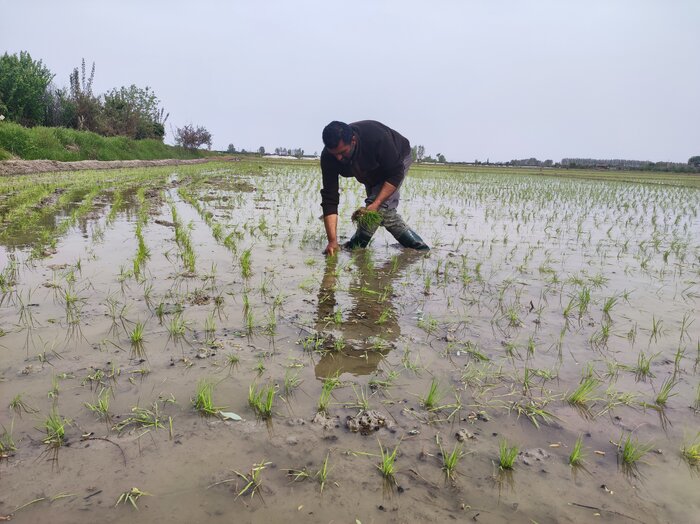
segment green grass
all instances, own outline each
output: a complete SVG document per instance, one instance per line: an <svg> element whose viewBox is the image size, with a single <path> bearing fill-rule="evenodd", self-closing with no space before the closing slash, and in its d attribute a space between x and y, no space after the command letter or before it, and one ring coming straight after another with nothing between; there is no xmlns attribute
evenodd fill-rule
<svg viewBox="0 0 700 524"><path fill-rule="evenodd" d="M50 446L59 447L65 443L65 427L70 424L70 421L61 416L55 408L47 418L44 423L44 425L46 436L43 440L44 443Z"/></svg>
<svg viewBox="0 0 700 524"><path fill-rule="evenodd" d="M700 466L700 434L698 434L693 441L684 444L681 450L681 456L687 461L689 465L696 467Z"/></svg>
<svg viewBox="0 0 700 524"><path fill-rule="evenodd" d="M646 455L653 447L651 444L640 444L637 438L633 439L631 433L628 433L626 437L621 437L618 443L618 450L620 459L625 467L635 467L642 457Z"/></svg>
<svg viewBox="0 0 700 524"><path fill-rule="evenodd" d="M197 386L195 397L192 400L192 404L195 410L199 412L200 414L208 416L217 415L220 410L225 408L217 406L214 406L213 399L213 393L214 385L210 382L206 380L201 380Z"/></svg>
<svg viewBox="0 0 700 524"><path fill-rule="evenodd" d="M598 380L592 377L584 377L577 388L566 396L566 400L569 404L586 408L595 398L594 395L597 388L600 383Z"/></svg>
<svg viewBox="0 0 700 524"><path fill-rule="evenodd" d="M97 160L160 159L178 158L183 159L203 157L205 152L187 150L183 148L169 146L155 139L141 140L134 140L124 137L105 137L92 132L63 128L34 127L28 128L9 122L0 122L0 161L13 156L28 160L41 159L64 161Z"/></svg>
<svg viewBox="0 0 700 524"><path fill-rule="evenodd" d="M440 445L440 449L443 463L442 465L442 469L445 473L446 479L454 480L456 473L456 469L464 454L461 444L456 443L452 451L448 453L443 449L442 445Z"/></svg>
<svg viewBox="0 0 700 524"><path fill-rule="evenodd" d="M264 386L257 387L255 384L250 384L249 389L248 402L250 406L261 419L269 419L272 417L272 413L276 391L275 385L271 384Z"/></svg>
<svg viewBox="0 0 700 524"><path fill-rule="evenodd" d="M86 401L85 406L99 417L109 421L110 418L109 410L110 404L111 388L103 388L97 397L95 404L87 403Z"/></svg>
<svg viewBox="0 0 700 524"><path fill-rule="evenodd" d="M11 425L9 431L2 425L2 434L0 434L0 458L5 458L17 449L15 442L13 438L13 434L14 418Z"/></svg>
<svg viewBox="0 0 700 524"><path fill-rule="evenodd" d="M138 499L142 496L150 496L150 494L142 491L135 487L122 493L116 502L114 507L116 507L120 504L126 504L128 503L132 505L134 509L138 510L137 503Z"/></svg>
<svg viewBox="0 0 700 524"><path fill-rule="evenodd" d="M367 210L367 208L361 207L353 213L351 218L358 226L371 231L380 225L383 219L381 214L376 211Z"/></svg>
<svg viewBox="0 0 700 524"><path fill-rule="evenodd" d="M519 451L519 447L515 446L510 447L505 439L502 439L499 443L499 467L504 470L508 470L513 469L513 467Z"/></svg>
<svg viewBox="0 0 700 524"><path fill-rule="evenodd" d="M326 378L323 382L322 388L317 405L317 411L323 413L327 413L331 398L333 390L339 385L339 380L337 376Z"/></svg>
<svg viewBox="0 0 700 524"><path fill-rule="evenodd" d="M579 435L573 447L568 459L568 463L572 466L578 466L582 464L584 460L584 455L583 448L582 437L583 436Z"/></svg>
<svg viewBox="0 0 700 524"><path fill-rule="evenodd" d="M396 482L395 476L396 472L395 463L399 447L398 443L391 453L388 448L384 448L379 441L381 457L381 460L377 467L380 471L385 479L394 483Z"/></svg>
<svg viewBox="0 0 700 524"><path fill-rule="evenodd" d="M442 394L439 389L439 384L438 380L434 378L432 381L426 396L421 398L421 403L426 409L430 410L434 410L439 407L439 403L442 398Z"/></svg>
<svg viewBox="0 0 700 524"><path fill-rule="evenodd" d="M671 393L672 389L676 386L676 382L673 376L669 376L662 384L655 400L656 404L661 407L665 407L670 397L677 393Z"/></svg>

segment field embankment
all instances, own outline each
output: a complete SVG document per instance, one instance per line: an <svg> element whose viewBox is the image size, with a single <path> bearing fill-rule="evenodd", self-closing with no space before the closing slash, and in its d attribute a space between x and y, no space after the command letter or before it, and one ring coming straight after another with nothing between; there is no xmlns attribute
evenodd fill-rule
<svg viewBox="0 0 700 524"><path fill-rule="evenodd" d="M27 128L11 122L1 122L0 127L0 160L51 160L63 162L74 162L88 160L108 161L127 160L190 159L206 157L205 151L193 150L171 146L154 139L135 140L124 137L105 137L92 132L64 128L40 127Z"/></svg>

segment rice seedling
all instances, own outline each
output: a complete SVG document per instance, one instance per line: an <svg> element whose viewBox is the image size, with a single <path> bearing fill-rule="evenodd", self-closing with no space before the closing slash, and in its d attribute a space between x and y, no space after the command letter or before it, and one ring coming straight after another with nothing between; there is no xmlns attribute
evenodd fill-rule
<svg viewBox="0 0 700 524"><path fill-rule="evenodd" d="M380 450L380 463L376 465L384 478L388 481L394 484L396 483L395 475L396 471L395 463L399 447L398 443L391 453L388 448L384 448L379 440Z"/></svg>
<svg viewBox="0 0 700 524"><path fill-rule="evenodd" d="M454 480L457 473L456 469L464 455L463 449L461 443L456 443L452 451L448 453L442 446L442 444L438 441L442 458L442 469L445 473L446 480Z"/></svg>
<svg viewBox="0 0 700 524"><path fill-rule="evenodd" d="M195 397L191 399L192 404L195 410L201 414L207 416L217 415L220 410L224 409L224 407L214 405L213 400L213 393L214 385L206 379L203 379L198 382L196 390Z"/></svg>
<svg viewBox="0 0 700 524"><path fill-rule="evenodd" d="M518 454L519 450L517 446L509 446L505 439L501 439L499 443L499 468L503 470L508 470L513 469L514 464Z"/></svg>
<svg viewBox="0 0 700 524"><path fill-rule="evenodd" d="M109 412L111 389L109 388L102 388L96 399L95 404L87 403L86 401L85 406L99 417L107 421L111 419Z"/></svg>
<svg viewBox="0 0 700 524"><path fill-rule="evenodd" d="M350 219L360 227L369 231L373 231L381 224L383 220L382 216L379 212L370 210L364 207L361 207L354 212Z"/></svg>
<svg viewBox="0 0 700 524"><path fill-rule="evenodd" d="M633 369L635 373L636 381L644 381L648 377L652 378L655 376L651 371L651 364L653 360L659 354L650 355L648 358L645 354L644 351L640 351L636 365Z"/></svg>
<svg viewBox="0 0 700 524"><path fill-rule="evenodd" d="M320 491L322 494L328 479L328 475L330 471L328 466L329 454L328 452L321 467L315 475L320 485Z"/></svg>
<svg viewBox="0 0 700 524"><path fill-rule="evenodd" d="M296 371L293 372L290 368L285 371L284 384L284 391L286 396L290 396L294 391L296 389L301 385L302 381L299 376L299 373Z"/></svg>
<svg viewBox="0 0 700 524"><path fill-rule="evenodd" d="M333 391L340 383L337 373L335 376L324 379L321 391L317 405L317 411L323 413L327 413L328 409L332 396Z"/></svg>
<svg viewBox="0 0 700 524"><path fill-rule="evenodd" d="M153 402L152 409L142 408L138 406L134 406L131 411L132 414L114 426L113 429L120 432L130 426L135 426L149 429L156 429L164 427L157 402Z"/></svg>
<svg viewBox="0 0 700 524"><path fill-rule="evenodd" d="M658 339L663 333L663 322L661 319L657 320L654 315L652 318L652 326L650 330L649 346L652 340L656 343Z"/></svg>
<svg viewBox="0 0 700 524"><path fill-rule="evenodd" d="M695 439L689 442L684 444L681 449L681 456L687 461L690 466L696 467L700 467L700 433L695 438Z"/></svg>
<svg viewBox="0 0 700 524"><path fill-rule="evenodd" d="M17 450L16 444L13 437L14 418L10 426L9 432L2 424L2 434L0 434L0 459L9 457L13 452Z"/></svg>
<svg viewBox="0 0 700 524"><path fill-rule="evenodd" d="M356 402L349 406L352 407L357 408L362 411L366 411L370 409L369 399L367 390L365 387L361 386L357 389L353 383L352 388L356 398Z"/></svg>
<svg viewBox="0 0 700 524"><path fill-rule="evenodd" d="M184 320L179 313L173 316L168 324L167 328L169 335L172 339L177 340L185 335L186 329L186 324Z"/></svg>
<svg viewBox="0 0 700 524"><path fill-rule="evenodd" d="M438 409L440 403L444 395L440 390L438 380L434 377L426 395L420 399L421 403L423 407L429 410L433 410Z"/></svg>
<svg viewBox="0 0 700 524"><path fill-rule="evenodd" d="M670 396L676 395L676 393L671 393L671 392L677 383L674 376L670 376L663 382L656 397L655 402L657 406L664 407L667 405L668 400Z"/></svg>
<svg viewBox="0 0 700 524"><path fill-rule="evenodd" d="M44 422L44 428L47 436L42 441L46 445L57 448L61 446L65 443L65 428L72 423L67 419L61 416L55 407Z"/></svg>
<svg viewBox="0 0 700 524"><path fill-rule="evenodd" d="M236 498L237 498L243 495L250 494L251 499L257 492L262 485L262 480L261 476L263 471L272 463L263 461L259 463L253 464L249 473L245 474L235 471L234 471L245 483L242 489L238 491Z"/></svg>
<svg viewBox="0 0 700 524"><path fill-rule="evenodd" d="M23 412L27 414L37 413L38 410L28 405L22 398L22 394L18 394L9 402L8 407L11 409L18 415L21 417L22 413Z"/></svg>
<svg viewBox="0 0 700 524"><path fill-rule="evenodd" d="M276 394L276 386L273 384L258 387L254 384L249 385L248 404L261 419L270 419L272 416L272 411L274 403L274 399Z"/></svg>
<svg viewBox="0 0 700 524"><path fill-rule="evenodd" d="M137 321L129 335L130 343L131 341L132 346L138 346L143 344L143 338L145 327L145 323L141 322L142 321Z"/></svg>
<svg viewBox="0 0 700 524"><path fill-rule="evenodd" d="M251 260L252 251L250 247L242 252L241 256L239 260L241 269L241 275L246 279L252 275Z"/></svg>
<svg viewBox="0 0 700 524"><path fill-rule="evenodd" d="M233 369L239 365L240 361L240 357L234 353L230 353L226 355L226 365L228 366L229 372L230 373L231 373Z"/></svg>
<svg viewBox="0 0 700 524"><path fill-rule="evenodd" d="M572 466L578 466L583 464L584 460L583 443L583 439L582 435L579 435L576 441L568 458L568 463Z"/></svg>
<svg viewBox="0 0 700 524"><path fill-rule="evenodd" d="M591 402L595 400L595 393L600 383L600 381L590 376L583 378L576 389L570 393L566 395L565 399L569 404L585 408L587 408Z"/></svg>
<svg viewBox="0 0 700 524"><path fill-rule="evenodd" d="M126 504L128 503L132 505L134 509L138 510L137 503L138 499L142 496L151 496L149 493L141 491L141 490L133 486L131 489L124 492L120 495L117 501L114 506L115 508L120 504Z"/></svg>
<svg viewBox="0 0 700 524"><path fill-rule="evenodd" d="M654 447L650 444L640 444L637 438L632 439L632 434L628 433L626 437L621 436L619 442L617 443L618 451L618 457L624 467L636 467L637 463Z"/></svg>

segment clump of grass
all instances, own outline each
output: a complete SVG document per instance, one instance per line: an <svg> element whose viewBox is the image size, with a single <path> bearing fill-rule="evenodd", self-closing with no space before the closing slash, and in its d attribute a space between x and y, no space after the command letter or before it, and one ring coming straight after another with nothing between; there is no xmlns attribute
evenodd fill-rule
<svg viewBox="0 0 700 524"><path fill-rule="evenodd" d="M504 470L508 470L513 469L513 467L519 451L519 447L515 446L510 447L505 439L502 439L499 443L499 467Z"/></svg>
<svg viewBox="0 0 700 524"><path fill-rule="evenodd" d="M244 486L238 493L236 497L237 498L245 494L250 493L251 499L262 485L262 480L261 475L263 470L272 463L263 461L253 465L249 473L245 474L235 471L235 473L247 483Z"/></svg>
<svg viewBox="0 0 700 524"><path fill-rule="evenodd" d="M584 460L583 443L583 436L579 435L573 447L568 459L568 463L572 466L577 466L582 465Z"/></svg>
<svg viewBox="0 0 700 524"><path fill-rule="evenodd" d="M426 396L421 398L421 403L425 408L429 410L433 410L438 409L440 400L442 399L442 394L439 388L439 383L437 379L433 378L430 387Z"/></svg>
<svg viewBox="0 0 700 524"><path fill-rule="evenodd" d="M95 404L93 404L86 402L85 405L89 410L98 415L98 417L108 420L110 419L109 409L110 403L110 396L111 392L110 388L102 388L100 392L97 397Z"/></svg>
<svg viewBox="0 0 700 524"><path fill-rule="evenodd" d="M38 412L38 410L28 405L22 398L22 394L17 394L10 402L8 405L15 413L21 417L22 412L29 414Z"/></svg>
<svg viewBox="0 0 700 524"><path fill-rule="evenodd" d="M640 444L636 437L633 441L631 433L628 433L626 437L621 437L618 446L619 457L625 467L635 467L638 461L651 450L652 446L651 444Z"/></svg>
<svg viewBox="0 0 700 524"><path fill-rule="evenodd" d="M585 408L587 408L589 403L593 401L595 391L600 383L598 380L590 376L583 378L577 388L566 396L566 400L569 404Z"/></svg>
<svg viewBox="0 0 700 524"><path fill-rule="evenodd" d="M14 418L11 425L9 432L3 424L2 428L3 432L0 435L0 459L8 457L12 452L16 451L17 448L12 435L13 432Z"/></svg>
<svg viewBox="0 0 700 524"><path fill-rule="evenodd" d="M134 508L134 509L138 510L137 503L138 499L142 496L150 496L150 494L142 491L135 487L122 493L113 507L117 507L120 503L125 504L130 503Z"/></svg>
<svg viewBox="0 0 700 524"><path fill-rule="evenodd" d="M299 373L288 369L285 373L284 382L284 389L285 395L290 396L301 384L303 380L299 378Z"/></svg>
<svg viewBox="0 0 700 524"><path fill-rule="evenodd" d="M663 407L667 404L669 397L674 395L677 393L671 393L672 389L675 387L676 383L673 376L670 376L663 382L657 395L655 402L658 406Z"/></svg>
<svg viewBox="0 0 700 524"><path fill-rule="evenodd" d="M683 458L687 461L689 465L696 467L700 466L700 432L692 442L683 445L681 449L681 454Z"/></svg>
<svg viewBox="0 0 700 524"><path fill-rule="evenodd" d="M255 384L251 384L249 387L248 401L250 406L261 419L268 419L272 417L272 412L276 391L275 384L269 384L258 388Z"/></svg>
<svg viewBox="0 0 700 524"><path fill-rule="evenodd" d="M53 447L61 447L65 442L65 430L66 426L70 425L70 421L61 416L55 408L54 408L43 424L46 432L46 436L43 440L43 443Z"/></svg>
<svg viewBox="0 0 700 524"><path fill-rule="evenodd" d="M461 443L456 443L452 451L447 453L440 443L440 448L443 464L442 469L445 473L446 479L454 480L457 473L456 469L464 454Z"/></svg>
<svg viewBox="0 0 700 524"><path fill-rule="evenodd" d="M331 398L333 390L338 386L340 382L338 377L337 375L327 378L323 382L322 390L319 398L317 406L317 411L321 413L327 413Z"/></svg>
<svg viewBox="0 0 700 524"><path fill-rule="evenodd" d="M152 409L143 408L136 406L131 409L132 415L128 417L114 426L114 430L121 431L130 426L137 426L152 429L156 429L164 427L160 415L157 402L153 402Z"/></svg>
<svg viewBox="0 0 700 524"><path fill-rule="evenodd" d="M381 224L383 219L381 214L376 211L369 210L365 207L361 207L354 212L351 217L352 221L362 228L371 231L375 230Z"/></svg>
<svg viewBox="0 0 700 524"><path fill-rule="evenodd" d="M200 414L208 416L215 415L224 407L214 406L212 397L214 385L210 382L206 380L201 380L197 386L195 397L192 400L192 405Z"/></svg>
<svg viewBox="0 0 700 524"><path fill-rule="evenodd" d="M395 462L399 447L398 443L391 453L388 448L384 448L379 441L381 457L381 462L377 466L385 479L390 482L396 483L395 475L396 473Z"/></svg>
<svg viewBox="0 0 700 524"><path fill-rule="evenodd" d="M324 488L327 481L329 470L328 464L329 454L328 452L326 456L322 465L321 469L317 472L316 477L318 479L320 486L320 492L322 493Z"/></svg>
<svg viewBox="0 0 700 524"><path fill-rule="evenodd" d="M635 372L635 376L637 381L641 380L644 381L648 377L654 378L654 375L651 371L651 364L653 360L657 355L652 355L647 357L643 351L640 351L637 362L636 366L633 368Z"/></svg>

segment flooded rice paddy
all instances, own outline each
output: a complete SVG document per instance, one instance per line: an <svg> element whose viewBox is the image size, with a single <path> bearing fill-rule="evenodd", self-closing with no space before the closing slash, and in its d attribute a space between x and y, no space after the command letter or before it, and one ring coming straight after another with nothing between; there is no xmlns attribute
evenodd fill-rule
<svg viewBox="0 0 700 524"><path fill-rule="evenodd" d="M428 254L408 252L381 230L369 248L325 259L321 252L326 243L319 207L320 173L315 164L264 161L0 178L0 514L21 522L123 522L139 517L151 522L413 522L471 520L478 522L697 522L700 509L698 466L700 459L700 189L696 180L570 178L463 169L415 168L406 182L399 211L433 248ZM361 185L350 182L342 185L340 235L347 238L353 233L348 217L362 202Z"/></svg>

